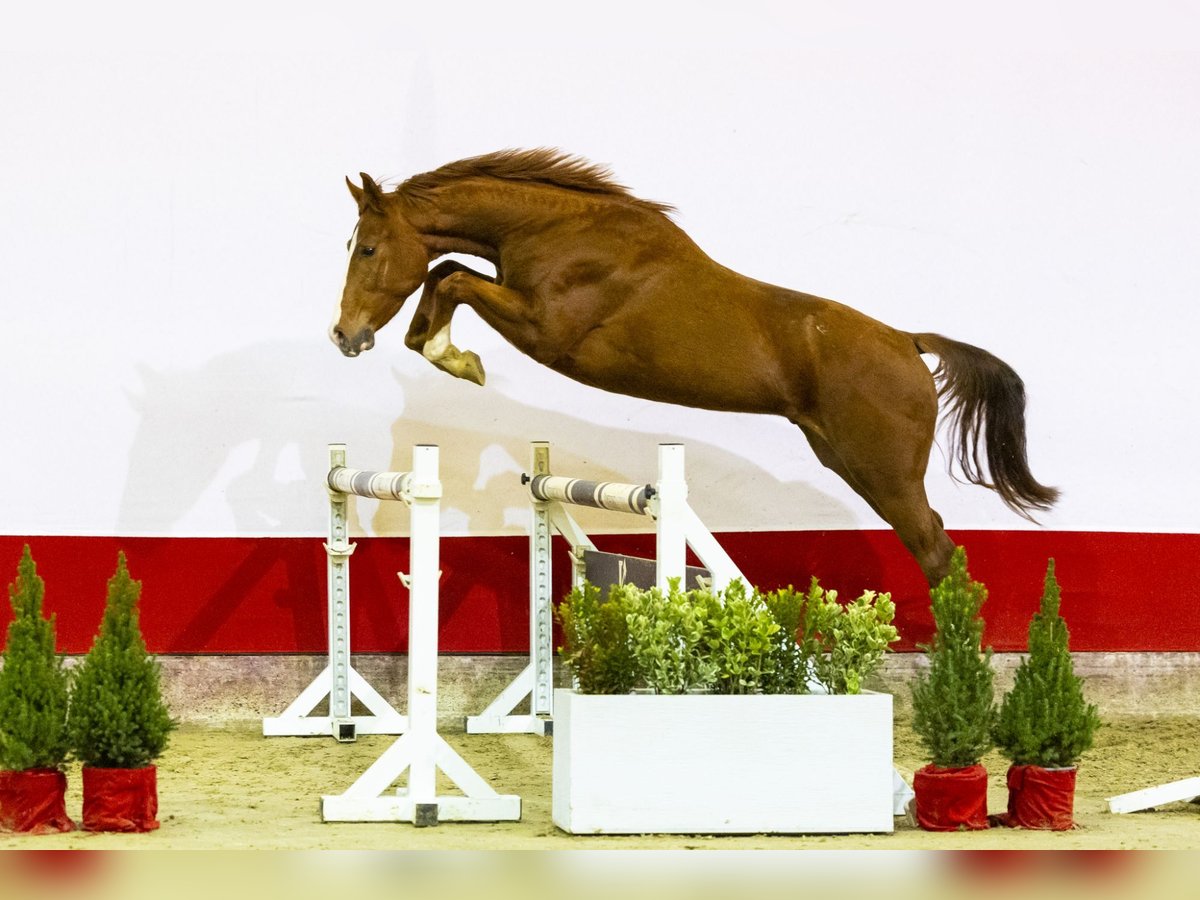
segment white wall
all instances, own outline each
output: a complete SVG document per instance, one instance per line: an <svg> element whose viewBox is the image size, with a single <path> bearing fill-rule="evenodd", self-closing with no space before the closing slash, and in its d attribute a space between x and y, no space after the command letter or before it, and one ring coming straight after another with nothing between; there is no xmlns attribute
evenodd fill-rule
<svg viewBox="0 0 1200 900"><path fill-rule="evenodd" d="M815 461L799 433L784 421L670 408L582 388L522 357L465 311L456 322L456 343L481 352L491 379L486 390L448 378L404 347L399 319L364 358L345 360L324 337L340 289L354 210L341 178L362 171L397 180L455 159L504 147L551 145L606 163L640 195L676 204L679 222L716 259L754 277L839 299L902 329L938 331L990 348L1022 373L1029 392L1029 444L1035 476L1066 492L1045 526L1067 530L1198 531L1200 483L1190 472L1197 438L1196 297L1200 273L1200 19L1193 4L1139 4L1136 19L1094 4L1029 4L984 18L950 4L736 3L721 6L611 2L598 5L455 3L440 14L358 3L337 14L286 5L114 8L12 12L0 43L0 413L0 465L11 474L35 463L37 490L8 490L0 502L0 530L11 534L300 535L320 532L325 442L347 440L353 465L405 467L409 443L436 440L445 446L448 527L462 534L520 530L522 493L509 474L524 467L526 439L555 439L560 469L652 480L655 441L687 440L695 504L715 529L881 527L865 505ZM953 528L1024 528L988 491L951 482L936 451L928 480L932 501ZM361 506L364 527L387 532L404 526L397 513Z"/></svg>

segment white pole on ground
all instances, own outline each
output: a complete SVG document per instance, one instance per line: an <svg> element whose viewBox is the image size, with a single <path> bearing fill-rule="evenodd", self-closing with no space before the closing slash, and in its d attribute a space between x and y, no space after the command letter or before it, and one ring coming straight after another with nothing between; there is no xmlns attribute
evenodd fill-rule
<svg viewBox="0 0 1200 900"><path fill-rule="evenodd" d="M1190 801L1200 797L1200 777L1193 777L1108 798L1109 812L1117 814L1132 813L1171 803Z"/></svg>

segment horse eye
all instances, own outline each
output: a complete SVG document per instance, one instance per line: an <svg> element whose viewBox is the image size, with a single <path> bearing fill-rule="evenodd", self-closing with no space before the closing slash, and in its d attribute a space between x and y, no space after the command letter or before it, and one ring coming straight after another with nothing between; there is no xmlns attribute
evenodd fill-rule
<svg viewBox="0 0 1200 900"><path fill-rule="evenodd" d="M360 254L365 257L371 257L375 252L375 247L361 247L360 250Z"/></svg>

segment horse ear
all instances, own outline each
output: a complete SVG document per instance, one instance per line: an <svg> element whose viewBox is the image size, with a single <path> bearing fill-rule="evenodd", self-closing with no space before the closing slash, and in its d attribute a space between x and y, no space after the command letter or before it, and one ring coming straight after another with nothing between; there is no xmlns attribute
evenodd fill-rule
<svg viewBox="0 0 1200 900"><path fill-rule="evenodd" d="M346 182L349 189L358 206L360 215L368 209L381 214L384 212L383 192L377 183L366 173L359 173L363 183L361 188L356 185L347 177Z"/></svg>
<svg viewBox="0 0 1200 900"><path fill-rule="evenodd" d="M353 198L361 211L364 205L364 190L355 184L346 176L346 184Z"/></svg>
<svg viewBox="0 0 1200 900"><path fill-rule="evenodd" d="M384 213L384 201L383 192L379 185L366 173L360 173L362 184L363 197L360 201L360 213L368 208L380 214Z"/></svg>

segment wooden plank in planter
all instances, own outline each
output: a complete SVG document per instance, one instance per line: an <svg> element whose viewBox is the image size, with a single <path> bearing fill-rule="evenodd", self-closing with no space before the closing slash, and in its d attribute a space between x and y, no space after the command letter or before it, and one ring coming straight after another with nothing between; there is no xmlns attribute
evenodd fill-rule
<svg viewBox="0 0 1200 900"><path fill-rule="evenodd" d="M889 832L893 830L892 696L885 694L837 695L582 695L566 689L556 691L553 760L553 822L570 833L820 833Z"/></svg>

